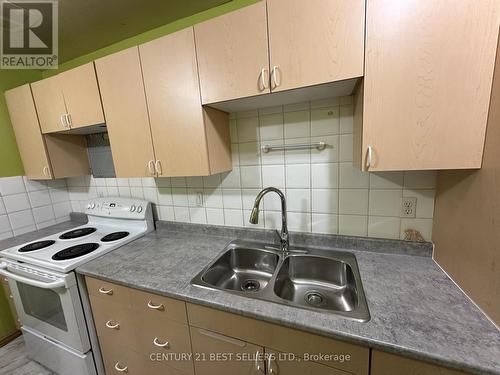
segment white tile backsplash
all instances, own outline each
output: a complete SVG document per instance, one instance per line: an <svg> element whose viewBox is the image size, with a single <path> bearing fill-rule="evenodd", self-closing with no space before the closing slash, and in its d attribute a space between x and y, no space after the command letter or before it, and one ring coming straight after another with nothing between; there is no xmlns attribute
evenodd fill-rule
<svg viewBox="0 0 500 375"><path fill-rule="evenodd" d="M0 195L4 197L9 195L22 193L26 192L26 187L22 176L17 176L13 177L5 177L0 179Z"/></svg>
<svg viewBox="0 0 500 375"><path fill-rule="evenodd" d="M418 229L426 240L430 240L431 236L436 177L435 172L395 172L369 173L361 172L352 165L353 123L352 97L328 99L230 114L230 130L234 168L232 172L203 177L94 179L87 176L67 179L67 189L65 180L47 183L34 182L20 178L0 178L0 237L13 234L14 230L4 207L5 197L28 192L30 206L28 212L37 228L68 216L69 210L84 210L87 199L97 196L114 195L145 198L155 203L157 216L162 220L253 227L247 221L256 196L262 187L273 186L281 188L287 197L290 230L403 239L405 229ZM259 228L281 228L280 202L276 194L268 194L262 202ZM261 152L261 146L316 142L327 142L326 150L302 150ZM400 218L402 196L417 197L416 219ZM198 206L197 193L202 193L202 207ZM23 224L25 229L32 225L29 221ZM47 206L53 209L53 218ZM8 198L12 203L17 198Z"/></svg>
<svg viewBox="0 0 500 375"><path fill-rule="evenodd" d="M20 194L8 195L4 197L3 198L5 208L8 214L9 213L25 210L30 208L30 202L26 193L22 193Z"/></svg>
<svg viewBox="0 0 500 375"><path fill-rule="evenodd" d="M69 213L74 210L82 211L81 202L85 202L89 198L90 184L90 179L85 177L68 179L72 186L70 190L65 179L50 181L33 181L21 176L0 178L0 238L3 239L46 227L69 219ZM70 193L74 201L70 202ZM76 189L75 185L83 185Z"/></svg>

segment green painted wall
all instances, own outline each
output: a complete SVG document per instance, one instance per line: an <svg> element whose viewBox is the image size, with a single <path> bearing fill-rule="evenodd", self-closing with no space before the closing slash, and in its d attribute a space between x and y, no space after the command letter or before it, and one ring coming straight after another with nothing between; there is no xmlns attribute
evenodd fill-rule
<svg viewBox="0 0 500 375"><path fill-rule="evenodd" d="M3 92L11 88L19 86L23 84L41 79L43 72L30 70L0 70L0 177L23 175L24 171L17 147L13 130L10 121Z"/></svg>
<svg viewBox="0 0 500 375"><path fill-rule="evenodd" d="M11 334L16 331L15 323L9 308L7 297L4 292L3 288L0 285L0 339L1 339Z"/></svg>

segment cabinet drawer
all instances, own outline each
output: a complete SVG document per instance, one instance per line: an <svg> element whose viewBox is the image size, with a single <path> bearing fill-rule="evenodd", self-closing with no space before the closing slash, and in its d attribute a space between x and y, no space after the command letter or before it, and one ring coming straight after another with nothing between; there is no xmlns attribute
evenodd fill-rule
<svg viewBox="0 0 500 375"><path fill-rule="evenodd" d="M145 320L145 315L135 312L136 332L137 341L135 347L142 352L146 352L150 354L163 355L169 366L176 368L190 374L194 374L193 363L190 357L182 357L182 355L191 353L191 341L188 326L180 323L159 318L153 318L149 317ZM168 355L176 355L171 357Z"/></svg>
<svg viewBox="0 0 500 375"><path fill-rule="evenodd" d="M162 318L171 320L182 323L187 324L187 316L185 302L163 296L137 290L130 289L130 301L132 308L142 315L142 319L147 320L151 318Z"/></svg>
<svg viewBox="0 0 500 375"><path fill-rule="evenodd" d="M192 344L195 358L196 375L203 375L232 374L242 374L246 375L257 374L263 374L264 365L264 349L259 346L227 336L202 329L191 327ZM216 354L225 355L217 358L213 357Z"/></svg>
<svg viewBox="0 0 500 375"><path fill-rule="evenodd" d="M124 306L129 306L129 288L121 286L108 282L97 279L86 277L85 279L86 281L88 293L91 296L105 297L107 299L116 303L120 303Z"/></svg>
<svg viewBox="0 0 500 375"><path fill-rule="evenodd" d="M91 296L90 298L94 322L101 345L108 344L112 345L116 343L119 343L124 346L131 347L135 341L135 336L134 327L135 321L132 313L129 309L125 308L120 304L109 301L101 297L97 297Z"/></svg>
<svg viewBox="0 0 500 375"><path fill-rule="evenodd" d="M134 375L142 375L146 374L151 375L187 375L189 374L169 366L159 358L151 357L150 353L137 353L127 348L117 345L108 345L101 349L106 375L117 375L121 374ZM117 368L123 370L121 371L117 370Z"/></svg>

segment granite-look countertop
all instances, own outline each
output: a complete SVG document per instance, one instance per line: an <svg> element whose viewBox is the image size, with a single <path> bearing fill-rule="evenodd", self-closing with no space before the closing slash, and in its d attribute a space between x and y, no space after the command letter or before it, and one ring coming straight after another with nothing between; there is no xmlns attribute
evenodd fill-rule
<svg viewBox="0 0 500 375"><path fill-rule="evenodd" d="M350 250L356 256L371 317L370 321L361 323L329 313L321 313L248 298L221 291L214 291L189 285L191 279L218 255L229 242L235 239L258 239L269 243L273 238L271 232L267 231L181 224L160 223L158 230L80 267L77 272L135 288L310 332L333 338L411 357L478 374L500 374L500 332L475 306L431 259L429 244L417 245L399 241L371 240L349 237L290 234L294 244ZM0 241L0 249L5 248L4 241ZM67 228L58 227L53 233Z"/></svg>

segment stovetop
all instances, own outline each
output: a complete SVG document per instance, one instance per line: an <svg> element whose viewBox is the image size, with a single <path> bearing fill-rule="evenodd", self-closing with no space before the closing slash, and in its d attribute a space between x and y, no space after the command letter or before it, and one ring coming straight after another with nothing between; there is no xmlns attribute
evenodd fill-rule
<svg viewBox="0 0 500 375"><path fill-rule="evenodd" d="M147 202L134 199L116 198L97 198L88 203L86 212L89 219L88 223L80 226L1 251L0 254L6 258L56 271L63 273L68 273L84 263L113 250L142 236L146 233L154 229L150 204ZM142 208L137 212L138 207Z"/></svg>

